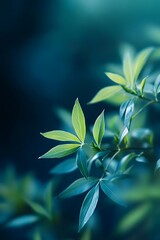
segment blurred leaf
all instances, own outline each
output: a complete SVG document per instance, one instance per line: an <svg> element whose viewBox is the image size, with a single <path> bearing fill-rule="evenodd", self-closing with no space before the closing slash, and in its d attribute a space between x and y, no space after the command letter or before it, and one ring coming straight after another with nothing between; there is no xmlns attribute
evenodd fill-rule
<svg viewBox="0 0 160 240"><path fill-rule="evenodd" d="M126 126L129 130L130 126L131 120L134 110L134 104L133 100L131 100L128 105L125 112L124 122L125 128Z"/></svg>
<svg viewBox="0 0 160 240"><path fill-rule="evenodd" d="M91 189L86 196L82 204L80 212L79 221L79 227L78 231L80 231L88 221L92 215L96 207L99 197L99 185L97 185Z"/></svg>
<svg viewBox="0 0 160 240"><path fill-rule="evenodd" d="M131 86L133 85L133 77L134 79L133 72L133 65L131 56L130 52L127 51L124 56L123 63L123 71L126 79Z"/></svg>
<svg viewBox="0 0 160 240"><path fill-rule="evenodd" d="M131 230L132 229L142 221L144 220L151 210L151 205L149 203L145 203L145 204L138 206L135 210L135 208L127 213L126 216L123 217L120 222L117 229L118 233L125 233Z"/></svg>
<svg viewBox="0 0 160 240"><path fill-rule="evenodd" d="M114 192L115 188L115 184L114 184L110 182L107 181L109 180L104 180L102 179L100 183L100 186L103 192L113 201L119 204L120 205L125 206L126 208L126 204L124 200L123 200Z"/></svg>
<svg viewBox="0 0 160 240"><path fill-rule="evenodd" d="M116 95L121 91L122 87L120 86L111 86L103 88L102 88L89 103L91 104L94 103L100 102L105 100L115 95Z"/></svg>
<svg viewBox="0 0 160 240"><path fill-rule="evenodd" d="M81 178L79 179L74 182L61 193L60 194L59 196L62 198L67 198L81 194L88 190L97 183L97 179L91 178L85 179L87 178Z"/></svg>
<svg viewBox="0 0 160 240"><path fill-rule="evenodd" d="M41 135L47 138L60 141L69 141L80 142L80 140L74 135L68 132L59 130L54 130L56 131L48 131L50 132L41 133Z"/></svg>
<svg viewBox="0 0 160 240"><path fill-rule="evenodd" d="M62 174L69 173L77 169L77 166L75 158L70 158L72 159L69 159L59 164L53 168L50 172L50 173L55 174Z"/></svg>
<svg viewBox="0 0 160 240"><path fill-rule="evenodd" d="M53 203L52 197L53 183L51 180L47 185L45 192L45 198L46 208L49 213L51 213L52 209L52 201Z"/></svg>
<svg viewBox="0 0 160 240"><path fill-rule="evenodd" d="M104 136L105 128L104 112L104 110L98 117L95 122L93 128L93 133L94 139L97 145L99 146L101 143L103 136Z"/></svg>
<svg viewBox="0 0 160 240"><path fill-rule="evenodd" d="M83 148L79 148L78 153L77 151L76 162L78 167L82 175L86 178L88 177L88 172L87 161L87 157L85 152Z"/></svg>
<svg viewBox="0 0 160 240"><path fill-rule="evenodd" d="M156 96L157 96L157 95L160 91L160 75L157 76L159 77L157 77L154 85L154 89L153 89Z"/></svg>
<svg viewBox="0 0 160 240"><path fill-rule="evenodd" d="M40 157L39 158L39 159L44 158L60 158L71 154L75 152L80 146L80 144L61 144L63 145L59 145L53 148L46 153Z"/></svg>
<svg viewBox="0 0 160 240"><path fill-rule="evenodd" d="M121 172L125 172L127 170L128 166L131 162L137 155L137 153L136 155L133 151L133 153L131 153L123 157L120 162L118 166L119 171Z"/></svg>
<svg viewBox="0 0 160 240"><path fill-rule="evenodd" d="M91 240L91 230L90 229L86 229L81 238L79 239L82 240Z"/></svg>
<svg viewBox="0 0 160 240"><path fill-rule="evenodd" d="M39 220L38 216L34 215L23 215L25 216L21 216L14 219L7 224L7 227L20 227L30 224L37 222Z"/></svg>
<svg viewBox="0 0 160 240"><path fill-rule="evenodd" d="M105 73L108 77L109 78L114 82L119 84L124 85L127 83L125 79L121 76L120 75L108 72Z"/></svg>
<svg viewBox="0 0 160 240"><path fill-rule="evenodd" d="M39 231L35 231L33 237L33 239L31 240L42 240L41 235Z"/></svg>
<svg viewBox="0 0 160 240"><path fill-rule="evenodd" d="M72 123L75 131L77 135L81 141L83 143L85 139L86 131L86 126L84 114L81 107L78 99L76 99L72 112Z"/></svg>
<svg viewBox="0 0 160 240"><path fill-rule="evenodd" d="M128 134L128 128L124 126L122 129L122 130L119 137L119 144L123 141L124 137Z"/></svg>
<svg viewBox="0 0 160 240"><path fill-rule="evenodd" d="M160 169L160 159L158 159L156 163L155 171L156 171Z"/></svg>
<svg viewBox="0 0 160 240"><path fill-rule="evenodd" d="M51 217L47 211L44 207L37 203L32 201L26 200L26 202L35 212L36 213L45 217L49 219L51 218Z"/></svg>
<svg viewBox="0 0 160 240"><path fill-rule="evenodd" d="M153 50L153 48L147 48L143 50L137 55L137 56L134 63L134 80L136 81L139 75L148 59Z"/></svg>
<svg viewBox="0 0 160 240"><path fill-rule="evenodd" d="M145 77L141 82L139 86L138 87L140 91L141 95L143 95L144 88L146 83L146 81L148 77Z"/></svg>

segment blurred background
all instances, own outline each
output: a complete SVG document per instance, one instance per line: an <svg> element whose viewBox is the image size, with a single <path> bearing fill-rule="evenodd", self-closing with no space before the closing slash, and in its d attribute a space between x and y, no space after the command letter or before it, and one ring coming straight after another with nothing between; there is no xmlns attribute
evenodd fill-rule
<svg viewBox="0 0 160 240"><path fill-rule="evenodd" d="M107 64L111 62L116 63L120 63L119 50L119 46L123 43L129 43L134 45L137 50L152 45L156 45L148 31L150 26L160 27L160 21L159 11L160 7L160 1L156 0L136 0L132 1L122 0L50 0L46 1L40 0L1 0L0 6L1 15L0 33L1 39L0 50L0 79L1 83L0 92L0 119L1 123L0 140L0 150L1 172L8 165L14 165L20 176L32 170L42 182L52 178L48 173L51 167L55 164L53 160L38 160L38 157L55 144L43 138L38 133L61 128L60 121L56 114L57 107L62 107L71 111L75 99L78 97L85 112L88 124L93 122L97 115L105 107L102 105L87 106L87 102L92 98L99 89L107 85L108 81L104 74ZM112 110L111 106L105 104L106 112ZM79 220L76 215L75 219Z"/></svg>

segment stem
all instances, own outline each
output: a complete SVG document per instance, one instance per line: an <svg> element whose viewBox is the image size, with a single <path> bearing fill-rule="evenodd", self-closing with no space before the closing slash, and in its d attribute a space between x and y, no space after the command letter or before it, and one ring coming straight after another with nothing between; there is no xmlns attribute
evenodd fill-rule
<svg viewBox="0 0 160 240"><path fill-rule="evenodd" d="M132 120L139 114L147 107L151 104L156 102L154 101L156 100L153 100L148 102L134 114L131 119Z"/></svg>
<svg viewBox="0 0 160 240"><path fill-rule="evenodd" d="M107 170L113 159L118 155L121 150L119 149L110 159L107 165L105 170Z"/></svg>

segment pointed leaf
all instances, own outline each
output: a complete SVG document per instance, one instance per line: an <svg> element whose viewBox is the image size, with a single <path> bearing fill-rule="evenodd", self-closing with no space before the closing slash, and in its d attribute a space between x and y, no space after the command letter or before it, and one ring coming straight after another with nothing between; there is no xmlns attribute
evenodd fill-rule
<svg viewBox="0 0 160 240"><path fill-rule="evenodd" d="M80 146L80 144L61 144L63 145L59 145L53 148L46 153L40 157L39 158L39 159L44 158L60 158L71 154L75 152Z"/></svg>
<svg viewBox="0 0 160 240"><path fill-rule="evenodd" d="M105 125L104 114L104 110L98 117L95 122L93 129L93 133L94 139L96 143L98 146L100 145L105 132Z"/></svg>
<svg viewBox="0 0 160 240"><path fill-rule="evenodd" d="M134 81L136 81L138 79L139 75L148 59L151 54L153 50L153 48L148 48L143 50L137 55L137 56L135 60L134 67Z"/></svg>
<svg viewBox="0 0 160 240"><path fill-rule="evenodd" d="M59 196L62 198L69 198L83 193L87 191L88 190L97 183L97 179L91 178L85 179L87 178L81 178L79 179L74 182L61 193L60 194Z"/></svg>
<svg viewBox="0 0 160 240"><path fill-rule="evenodd" d="M114 82L119 84L124 85L126 84L126 80L121 76L120 75L108 72L105 73L108 77L109 78Z"/></svg>
<svg viewBox="0 0 160 240"><path fill-rule="evenodd" d="M132 99L129 99L129 100L121 104L119 113L122 120L123 116L124 117L126 110L128 106L132 101Z"/></svg>
<svg viewBox="0 0 160 240"><path fill-rule="evenodd" d="M127 107L125 113L124 124L126 128L127 126L128 130L130 127L131 119L133 114L134 108L134 102L132 101L131 100Z"/></svg>
<svg viewBox="0 0 160 240"><path fill-rule="evenodd" d="M72 112L72 123L75 131L78 137L81 141L82 142L84 142L86 133L86 126L84 114L81 107L78 99L76 99Z"/></svg>
<svg viewBox="0 0 160 240"><path fill-rule="evenodd" d="M122 219L119 224L117 229L118 233L125 233L132 229L137 225L144 219L146 218L146 215L148 215L151 209L151 205L149 203L145 203L145 204L138 206L135 210L134 208L131 212L130 210L129 213L123 218Z"/></svg>
<svg viewBox="0 0 160 240"><path fill-rule="evenodd" d="M126 79L131 86L133 85L133 76L134 78L133 73L133 65L131 56L130 52L126 52L124 57L123 64L123 71Z"/></svg>
<svg viewBox="0 0 160 240"><path fill-rule="evenodd" d="M55 174L62 174L69 173L77 169L77 166L75 158L70 158L72 159L69 159L59 164L53 168L50 172L50 173Z"/></svg>
<svg viewBox="0 0 160 240"><path fill-rule="evenodd" d="M115 190L115 184L112 183L107 181L108 180L102 180L100 183L101 188L104 193L113 201L119 204L120 205L127 207L126 206L126 205L125 201L118 196L116 192L114 192Z"/></svg>
<svg viewBox="0 0 160 240"><path fill-rule="evenodd" d="M87 157L85 152L83 148L80 148L77 153L76 159L77 165L82 175L86 178L88 177L88 172L87 161Z"/></svg>
<svg viewBox="0 0 160 240"><path fill-rule="evenodd" d="M122 89L122 87L120 86L110 86L108 87L102 88L95 96L90 102L90 104L100 102L105 100L119 93Z"/></svg>
<svg viewBox="0 0 160 240"><path fill-rule="evenodd" d="M124 137L128 134L128 128L126 127L124 127L121 132L120 135L119 140L119 144L123 141Z"/></svg>
<svg viewBox="0 0 160 240"><path fill-rule="evenodd" d="M133 153L131 153L123 157L120 162L118 168L120 172L125 172L128 167L128 166L135 157L137 157L137 153L136 155L133 151Z"/></svg>
<svg viewBox="0 0 160 240"><path fill-rule="evenodd" d="M79 231L81 230L88 221L94 212L95 209L99 198L99 185L97 185L91 189L86 196L82 204L81 211L80 209L79 224Z"/></svg>
<svg viewBox="0 0 160 240"><path fill-rule="evenodd" d="M160 91L160 75L158 75L158 77L156 79L154 86L154 92L156 96Z"/></svg>
<svg viewBox="0 0 160 240"><path fill-rule="evenodd" d="M53 130L55 131L44 132L46 133L41 133L41 135L47 138L60 141L69 141L80 142L78 138L74 135L68 132L59 130Z"/></svg>
<svg viewBox="0 0 160 240"><path fill-rule="evenodd" d="M50 219L50 215L49 214L43 206L42 206L38 203L31 201L26 200L26 202L37 214L41 215Z"/></svg>
<svg viewBox="0 0 160 240"><path fill-rule="evenodd" d="M148 77L145 77L141 82L139 86L138 87L140 91L141 94L143 95L144 88L146 83L146 81Z"/></svg>
<svg viewBox="0 0 160 240"><path fill-rule="evenodd" d="M38 216L34 215L23 215L25 216L21 216L14 219L7 224L7 227L20 227L30 224L32 224L38 221L39 220Z"/></svg>

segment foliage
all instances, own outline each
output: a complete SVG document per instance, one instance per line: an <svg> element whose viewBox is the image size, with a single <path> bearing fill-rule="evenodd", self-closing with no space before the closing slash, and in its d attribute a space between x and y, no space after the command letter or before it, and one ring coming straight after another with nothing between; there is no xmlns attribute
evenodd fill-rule
<svg viewBox="0 0 160 240"><path fill-rule="evenodd" d="M137 205L135 209L130 211L120 222L117 228L117 233L122 233L129 231L136 224L142 221L154 207L153 200L160 198L159 185L159 178L156 176L160 166L158 153L154 143L157 136L151 129L144 128L143 124L135 120L144 115L146 109L149 105L158 106L160 99L159 95L160 91L160 79L159 75L152 82L146 74L144 70L152 56L156 53L156 49L150 47L141 51L136 55L130 50L124 51L122 68L123 75L113 72L105 72L106 76L111 80L114 85L105 87L98 92L89 103L98 103L102 101L119 104L119 115L116 122L113 117L103 115L104 111L98 116L93 125L92 134L88 129L87 134L90 135L91 141L86 140L86 125L84 113L78 99L75 102L72 112L72 125L74 134L60 130L56 130L41 134L45 137L58 141L64 141L67 143L56 146L39 158L59 158L67 156L73 153L77 156L72 157L59 164L50 171L54 174L63 174L78 170L82 176L74 182L58 196L65 199L88 191L82 204L79 217L79 231L85 226L95 211L99 198L99 191L101 191L114 202L120 205L130 208L131 204L139 201L142 205ZM138 168L142 169L142 176L138 176ZM111 128L109 130L107 123L109 119Z"/></svg>

